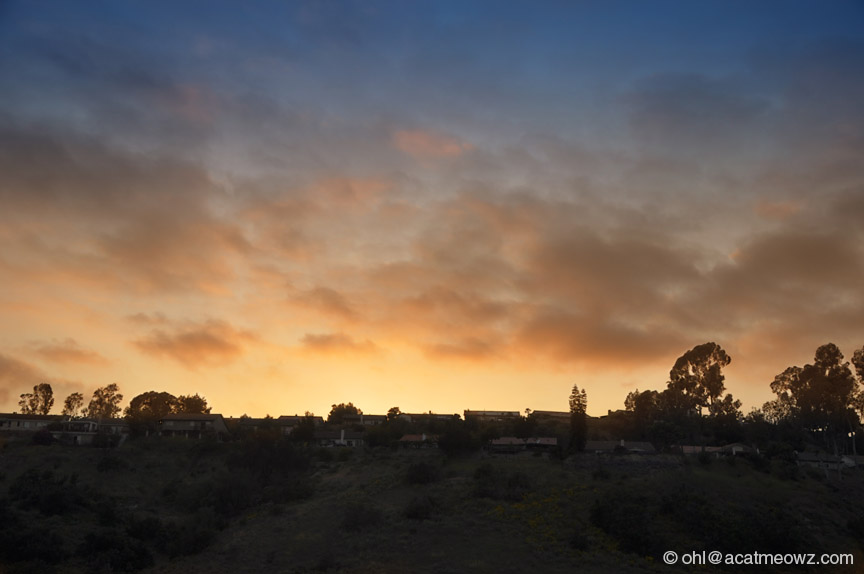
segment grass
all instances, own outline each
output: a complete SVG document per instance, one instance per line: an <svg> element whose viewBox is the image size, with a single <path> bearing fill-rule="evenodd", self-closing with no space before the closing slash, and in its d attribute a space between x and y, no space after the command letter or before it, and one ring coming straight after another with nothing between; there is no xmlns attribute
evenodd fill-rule
<svg viewBox="0 0 864 574"><path fill-rule="evenodd" d="M531 456L446 458L438 452L301 452L256 443L252 456L245 445L151 440L130 442L115 450L10 444L0 453L0 522L19 525L16 534L29 554L4 558L0 570L54 572L129 571L169 573L316 572L436 572L682 572L681 566L667 568L660 559L663 550L690 551L726 544L731 551L748 551L854 552L859 566L863 563L860 516L864 515L864 472L847 473L843 480L801 473L793 480L761 463L713 461L709 466L669 456L574 456L562 462ZM17 484L45 474L64 510L59 516L26 501ZM63 489L76 478L65 502ZM765 547L736 548L751 542Z"/></svg>

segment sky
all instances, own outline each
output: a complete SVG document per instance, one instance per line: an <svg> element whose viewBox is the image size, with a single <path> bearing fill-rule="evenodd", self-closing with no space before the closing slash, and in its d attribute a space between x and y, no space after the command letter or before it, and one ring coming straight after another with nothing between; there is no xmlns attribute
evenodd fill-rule
<svg viewBox="0 0 864 574"><path fill-rule="evenodd" d="M0 2L0 412L17 410L18 396L42 381L52 384L58 413L66 396L117 382L126 400L149 390L205 395L214 411L229 416L327 415L332 404L351 401L366 413L483 410L566 410L572 385L586 389L591 416L620 408L631 390L664 389L676 358L697 345L713 340L731 355L725 386L749 410L773 398L768 384L787 367L811 362L817 346L833 341L848 357L864 344L864 8L859 1L760 1L409 2L15 1Z"/></svg>

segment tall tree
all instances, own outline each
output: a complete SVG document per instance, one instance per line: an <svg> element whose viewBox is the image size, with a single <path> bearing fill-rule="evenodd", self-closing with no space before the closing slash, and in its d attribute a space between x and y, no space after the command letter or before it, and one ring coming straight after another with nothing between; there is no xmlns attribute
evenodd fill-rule
<svg viewBox="0 0 864 574"><path fill-rule="evenodd" d="M167 415L176 412L177 404L177 398L166 392L149 391L134 397L130 402L129 406L125 409L124 414L133 435L142 435L157 431L159 421Z"/></svg>
<svg viewBox="0 0 864 574"><path fill-rule="evenodd" d="M115 383L96 389L84 413L86 417L100 419L113 418L121 412L121 408L118 404L123 400L123 395L119 393L119 386Z"/></svg>
<svg viewBox="0 0 864 574"><path fill-rule="evenodd" d="M327 420L328 423L337 424L342 424L344 415L355 415L362 414L362 411L355 406L351 402L347 403L333 404Z"/></svg>
<svg viewBox="0 0 864 574"><path fill-rule="evenodd" d="M584 450L587 439L587 394L585 389L581 389L574 383L569 399L571 426L571 440L570 449L580 452Z"/></svg>
<svg viewBox="0 0 864 574"><path fill-rule="evenodd" d="M765 404L765 411L771 409L775 414L773 418L791 420L815 432L820 432L827 442L836 445L838 437L857 427L858 417L854 412L860 395L859 386L848 362L844 362L843 354L832 342L819 347L816 351L813 363L800 367L790 367L776 377L770 386L778 399ZM857 356L853 356L853 362L862 360Z"/></svg>
<svg viewBox="0 0 864 574"><path fill-rule="evenodd" d="M200 396L196 393L195 395L182 395L177 398L177 403L176 412L186 414L209 414L212 408L208 406L206 398Z"/></svg>
<svg viewBox="0 0 864 574"><path fill-rule="evenodd" d="M65 399L62 414L75 418L79 413L84 403L84 399L82 394L78 392L73 392Z"/></svg>
<svg viewBox="0 0 864 574"><path fill-rule="evenodd" d="M34 386L32 393L25 393L20 395L19 406L22 414L47 415L53 406L54 402L52 386L48 383L41 383Z"/></svg>
<svg viewBox="0 0 864 574"><path fill-rule="evenodd" d="M720 400L725 390L723 368L732 362L730 356L716 343L710 342L699 345L688 351L677 360L670 372L669 389L683 396L688 407L699 413L706 407L710 409L713 404Z"/></svg>

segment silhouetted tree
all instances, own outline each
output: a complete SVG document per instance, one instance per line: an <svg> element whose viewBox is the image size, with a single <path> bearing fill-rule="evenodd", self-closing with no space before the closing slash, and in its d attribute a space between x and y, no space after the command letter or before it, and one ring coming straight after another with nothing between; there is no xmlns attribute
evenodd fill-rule
<svg viewBox="0 0 864 574"><path fill-rule="evenodd" d="M362 414L362 411L353 405L354 404L350 402L348 403L333 404L327 420L328 423L337 424L342 424L345 415L355 415Z"/></svg>
<svg viewBox="0 0 864 574"><path fill-rule="evenodd" d="M843 354L832 342L818 348L814 357L814 362L803 367L789 367L770 384L778 398L766 404L763 410L770 412L769 418L776 420L793 420L816 432L821 432L825 440L836 446L839 435L857 427L859 421L855 411L860 393L859 386L848 362L843 362ZM861 360L854 355L852 360Z"/></svg>
<svg viewBox="0 0 864 574"><path fill-rule="evenodd" d="M722 368L728 365L731 361L729 355L716 343L710 342L699 345L688 351L677 360L670 372L669 389L682 395L686 400L686 406L696 412L701 413L704 407L708 407L710 412L711 406L720 399L725 389Z"/></svg>
<svg viewBox="0 0 864 574"><path fill-rule="evenodd" d="M143 434L156 431L159 421L167 415L177 412L177 398L166 392L149 391L134 397L124 412L132 434Z"/></svg>
<svg viewBox="0 0 864 574"><path fill-rule="evenodd" d="M73 392L65 399L62 414L72 417L77 417L84 403L84 399L82 394L78 392Z"/></svg>
<svg viewBox="0 0 864 574"><path fill-rule="evenodd" d="M628 394L625 400L625 410L632 413L632 423L634 434L641 438L646 437L649 428L654 421L658 418L660 409L660 401L659 392L652 390L640 391L638 389Z"/></svg>
<svg viewBox="0 0 864 574"><path fill-rule="evenodd" d="M100 419L113 418L122 411L119 405L123 398L123 395L119 393L119 387L115 382L104 387L98 388L94 391L93 396L84 413L86 417Z"/></svg>
<svg viewBox="0 0 864 574"><path fill-rule="evenodd" d="M402 414L401 409L397 406L398 407L392 407L388 410L387 415L387 420L392 422Z"/></svg>
<svg viewBox="0 0 864 574"><path fill-rule="evenodd" d="M19 407L21 410L21 414L47 415L53 406L54 402L52 386L48 383L41 383L33 387L33 393L20 394Z"/></svg>
<svg viewBox="0 0 864 574"><path fill-rule="evenodd" d="M307 411L304 416L292 430L289 438L293 441L301 443L309 443L314 439L315 425L314 414L308 411Z"/></svg>
<svg viewBox="0 0 864 574"><path fill-rule="evenodd" d="M181 395L177 400L176 412L186 414L209 414L212 408L208 406L206 398L200 396L196 393L195 395L187 396Z"/></svg>
<svg viewBox="0 0 864 574"><path fill-rule="evenodd" d="M571 427L571 439L570 444L571 450L580 451L584 450L587 438L587 392L583 389L579 389L578 385L574 384L569 398Z"/></svg>

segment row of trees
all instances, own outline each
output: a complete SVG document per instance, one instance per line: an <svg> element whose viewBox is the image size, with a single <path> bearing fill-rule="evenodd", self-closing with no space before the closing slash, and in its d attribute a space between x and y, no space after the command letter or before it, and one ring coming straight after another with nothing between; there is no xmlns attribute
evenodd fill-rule
<svg viewBox="0 0 864 574"><path fill-rule="evenodd" d="M729 355L716 343L711 342L694 347L679 358L671 370L667 388L663 390L632 391L625 399L625 407L636 435L660 444L707 435L720 441L739 439L747 426L767 425L790 432L802 431L820 439L836 450L844 437L852 436L860 427L864 411L864 348L854 351L851 367L837 346L831 343L818 347L813 362L802 367L792 366L777 375L770 387L777 397L745 416L740 411L741 403L726 391L722 369L732 361Z"/></svg>
<svg viewBox="0 0 864 574"><path fill-rule="evenodd" d="M74 417L81 415L90 418L114 418L120 413L121 409L119 405L123 397L116 382L104 387L97 388L94 392L90 401L85 408L83 394L78 392L71 393L65 400L62 414ZM28 415L48 415L54 404L53 389L49 383L41 383L34 386L32 393L25 393L20 395L19 404L20 413Z"/></svg>
<svg viewBox="0 0 864 574"><path fill-rule="evenodd" d="M95 390L88 404L84 407L84 397L82 393L76 392L72 393L65 399L62 414L72 417L84 416L88 418L101 419L116 418L122 411L132 430L151 430L165 415L182 413L189 414L209 414L211 409L208 405L206 399L198 394L175 396L167 392L148 391L133 398L125 411L120 407L123 397L116 382ZM48 415L54 404L53 389L49 383L41 383L33 387L33 392L20 395L19 406L21 414Z"/></svg>

